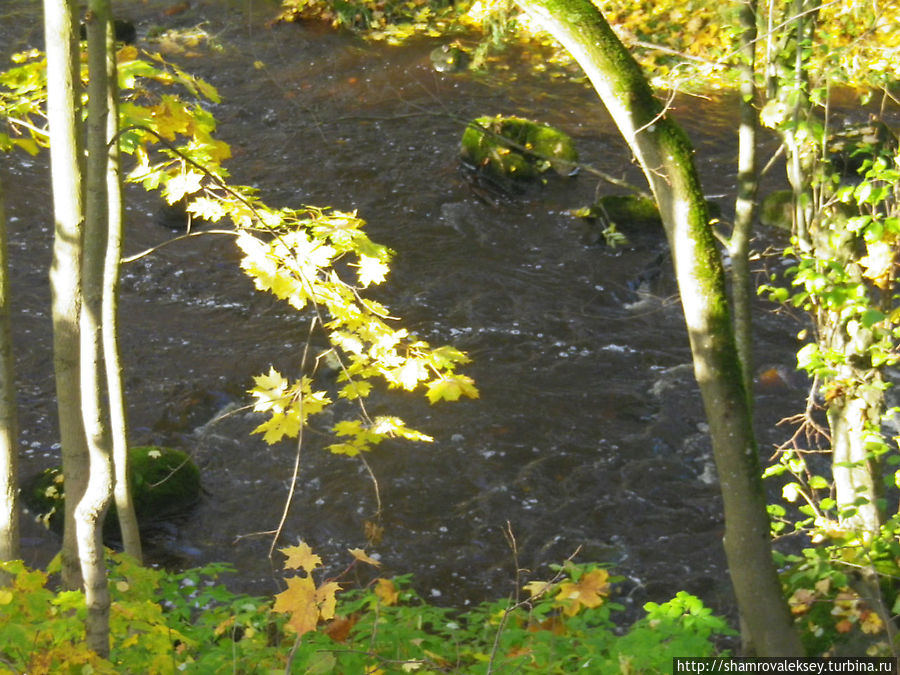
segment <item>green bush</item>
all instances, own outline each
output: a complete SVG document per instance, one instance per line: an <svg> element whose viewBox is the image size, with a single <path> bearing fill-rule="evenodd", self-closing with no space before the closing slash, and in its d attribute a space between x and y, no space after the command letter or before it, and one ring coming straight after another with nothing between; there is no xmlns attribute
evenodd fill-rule
<svg viewBox="0 0 900 675"><path fill-rule="evenodd" d="M532 596L521 601L499 600L462 612L429 604L411 588L410 576L374 580L365 587L340 593L332 618L298 638L288 625L291 621L272 601L232 593L216 579L230 568L219 564L177 574L139 566L125 555L109 554L112 646L109 660L99 659L83 645L84 596L79 592L54 592L48 588L48 572L28 570L21 562L0 563L0 568L14 576L10 586L0 589L0 672L57 673L264 673L287 672L325 675L329 673L465 673L469 675L491 672L570 673L668 672L672 657L717 655L715 638L734 633L695 597L681 592L669 603L646 605L647 615L622 635L609 616L621 607L609 601L609 582L615 581L600 566L565 564L551 582L533 582L526 587Z"/></svg>

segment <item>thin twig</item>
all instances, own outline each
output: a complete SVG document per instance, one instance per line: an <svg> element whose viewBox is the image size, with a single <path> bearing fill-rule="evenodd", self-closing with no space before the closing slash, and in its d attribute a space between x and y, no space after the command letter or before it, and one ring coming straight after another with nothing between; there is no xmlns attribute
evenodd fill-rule
<svg viewBox="0 0 900 675"><path fill-rule="evenodd" d="M268 555L270 561L287 519L295 492L300 470L303 439L303 400L301 391L298 398L300 419L293 470L288 493L280 520L273 536ZM314 316L310 322L309 332L301 358L300 372L304 371L306 364L313 332L318 318Z"/></svg>

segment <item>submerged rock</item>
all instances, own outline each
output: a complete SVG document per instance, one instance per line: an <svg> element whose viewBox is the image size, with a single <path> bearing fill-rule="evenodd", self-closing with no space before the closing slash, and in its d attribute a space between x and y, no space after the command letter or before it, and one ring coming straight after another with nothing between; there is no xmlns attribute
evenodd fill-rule
<svg viewBox="0 0 900 675"><path fill-rule="evenodd" d="M188 454L180 450L159 446L138 446L130 449L130 479L136 514L142 529L185 513L199 500L201 491L199 470ZM45 470L26 482L22 490L22 498L29 511L51 529L58 532L62 531L65 499L64 482L61 468L55 467ZM111 505L104 524L104 534L111 538L118 538L118 526L115 506Z"/></svg>
<svg viewBox="0 0 900 675"><path fill-rule="evenodd" d="M468 167L512 188L514 183L524 183L542 180L546 174L570 175L574 173L578 156L573 140L565 133L548 125L517 117L479 117L468 125L463 135L461 145L461 160Z"/></svg>
<svg viewBox="0 0 900 675"><path fill-rule="evenodd" d="M471 58L469 54L457 44L451 43L436 48L430 52L430 60L435 71L445 73L457 73L467 70L471 62Z"/></svg>

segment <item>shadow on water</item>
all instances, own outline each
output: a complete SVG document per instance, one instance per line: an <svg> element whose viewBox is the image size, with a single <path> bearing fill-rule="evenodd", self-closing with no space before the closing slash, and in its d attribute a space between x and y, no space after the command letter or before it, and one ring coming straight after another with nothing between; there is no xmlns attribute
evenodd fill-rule
<svg viewBox="0 0 900 675"><path fill-rule="evenodd" d="M222 138L232 144L234 181L256 185L271 203L328 205L361 212L372 237L397 251L391 279L379 296L413 331L434 344L451 343L470 352L481 399L431 407L423 400L385 394L372 402L376 414L389 410L436 438L434 444L387 443L369 458L382 498L384 537L376 547L389 573L414 572L421 588L454 603L508 594L515 580L514 562L503 535L507 521L516 535L522 567L563 560L581 545L581 559L611 562L627 578L620 588L627 605L666 599L682 588L698 594L722 611L731 606L721 547L722 521L703 414L689 363L689 349L661 232L632 233L632 244L616 250L582 244L582 227L567 211L590 202L598 186L586 172L494 206L478 199L458 171L456 156L464 121L481 114L519 114L560 126L575 138L583 161L639 183L638 172L595 95L582 84L543 79L518 66L512 51L506 77L442 75L429 68L430 42L393 49L298 25L264 27L274 5L200 1L179 15L166 16L167 2L122 3L138 25L139 45L153 25L205 26L225 48L219 53L201 47L175 58L219 87L224 102L214 107ZM223 560L236 564L242 590L267 593L275 589L267 556L271 531L279 521L296 449L289 443L268 447L249 433L260 419L241 410L213 425L204 425L221 405L244 403L251 376L275 367L296 371L307 332L306 321L255 292L239 272L231 240L203 238L162 250L124 268L122 337L134 441L172 443L191 452L202 467L207 496L192 516L155 536L159 556L185 566ZM51 237L45 158L17 159L5 168L9 205L25 471L35 471L57 460L46 268ZM284 543L307 540L326 560L365 542L364 526L377 509L373 486L362 464L323 452L324 436L311 432L304 447L298 496L286 524ZM698 147L698 163L708 191L729 211L735 153L733 101L684 98L676 105ZM133 253L170 235L155 222L156 198L131 190L129 196L127 250ZM791 331L771 315L760 314L758 351L760 368L793 364ZM759 392L760 446L772 447L774 424L804 393L787 387ZM16 49L41 40L31 27L11 38L12 26L35 26L32 3L11 3L1 32ZM56 545L48 534L28 527L31 562L41 562Z"/></svg>

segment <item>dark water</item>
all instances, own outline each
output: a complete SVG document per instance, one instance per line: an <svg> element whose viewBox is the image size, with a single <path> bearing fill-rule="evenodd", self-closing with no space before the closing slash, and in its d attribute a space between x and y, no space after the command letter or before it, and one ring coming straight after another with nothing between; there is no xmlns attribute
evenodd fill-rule
<svg viewBox="0 0 900 675"><path fill-rule="evenodd" d="M497 205L481 202L458 171L456 153L464 122L479 114L519 114L557 125L574 137L584 162L639 183L639 173L596 96L582 84L530 74L510 51L507 75L453 76L432 72L428 58L433 42L392 49L300 25L265 27L275 5L195 1L189 10L167 17L168 2L122 3L143 38L152 26L202 26L223 46L220 52L201 46L174 58L218 86L224 102L214 107L222 138L232 144L234 181L255 185L272 204L312 204L360 211L372 237L397 251L389 284L378 295L408 327L433 344L451 343L469 352L481 399L434 406L411 396L377 396L369 412L391 412L436 438L433 444L386 443L367 459L378 479L384 539L369 550L380 555L389 573L414 572L421 591L455 604L511 592L516 564L503 533L508 523L516 538L519 565L533 569L565 558L581 545L580 559L611 562L626 579L619 588L627 604L666 600L682 588L698 594L722 612L732 607L721 546L722 522L705 423L691 368L685 331L661 232L633 232L631 246L616 250L583 243L583 226L566 211L590 202L598 186L588 172ZM291 373L299 367L308 321L256 292L238 270L231 239L208 237L170 246L124 268L122 338L134 441L173 444L192 452L204 471L205 498L191 517L154 536L156 558L182 566L224 560L237 566L236 586L259 594L276 590L267 553L287 495L296 449L290 442L268 447L248 433L261 419L242 411L200 429L222 405L244 403L251 376L275 366ZM51 236L46 158L2 157L8 193L24 474L57 462L47 266ZM374 486L361 462L324 453L325 436L309 432L303 449L298 493L286 522L281 546L304 539L338 569L348 547L367 546L363 526L377 511ZM692 136L706 190L729 212L735 178L734 100L683 97L675 112ZM757 325L757 371L793 364L793 326L761 308ZM760 442L765 454L783 434L773 423L799 406L803 390L772 385L758 388ZM157 198L130 190L127 252L133 253L172 235L156 222ZM9 50L40 44L33 3L9 2L0 28ZM32 524L26 531L29 562L42 563L58 543Z"/></svg>

